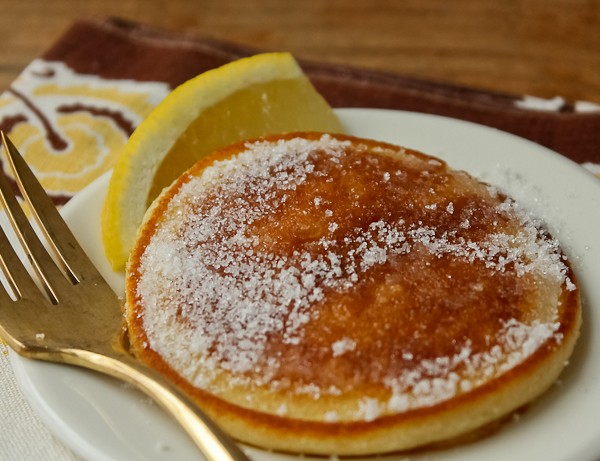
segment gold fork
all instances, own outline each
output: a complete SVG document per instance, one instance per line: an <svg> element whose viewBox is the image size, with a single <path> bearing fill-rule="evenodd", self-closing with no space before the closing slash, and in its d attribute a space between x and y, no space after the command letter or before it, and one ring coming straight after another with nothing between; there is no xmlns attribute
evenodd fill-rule
<svg viewBox="0 0 600 461"><path fill-rule="evenodd" d="M134 385L151 397L179 423L209 461L237 461L249 459L236 444L206 415L190 400L159 374L139 362L125 351L119 340L123 319L118 299L81 248L41 186L15 147L5 134L1 133L5 152L24 200L30 208L47 243L47 251L26 217L14 194L4 173L0 171L0 199L10 223L24 251L37 284L12 247L4 231L0 227L0 265L6 279L7 287L0 284L0 337L18 354L30 358L79 366L104 373Z"/></svg>

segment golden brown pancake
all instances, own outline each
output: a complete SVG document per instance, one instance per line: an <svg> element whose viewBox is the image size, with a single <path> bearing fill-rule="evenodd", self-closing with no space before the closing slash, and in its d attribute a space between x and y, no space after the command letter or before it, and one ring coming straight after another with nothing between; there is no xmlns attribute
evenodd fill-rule
<svg viewBox="0 0 600 461"><path fill-rule="evenodd" d="M402 147L347 136L312 133L297 133L241 143L217 152L192 167L159 197L147 214L128 265L126 314L133 350L140 359L169 377L238 440L269 449L318 454L373 454L413 448L467 434L514 411L546 390L559 375L574 347L580 323L579 289L564 253L539 220L498 190L435 158Z"/></svg>

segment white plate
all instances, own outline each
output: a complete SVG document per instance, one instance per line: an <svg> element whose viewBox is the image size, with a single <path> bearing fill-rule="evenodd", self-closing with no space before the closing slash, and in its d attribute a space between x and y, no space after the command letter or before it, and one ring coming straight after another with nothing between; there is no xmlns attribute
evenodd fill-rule
<svg viewBox="0 0 600 461"><path fill-rule="evenodd" d="M584 303L584 322L582 334L570 365L557 384L516 421L509 423L499 432L483 440L456 448L410 455L413 460L524 460L543 459L547 461L578 460L597 460L600 455L600 298L600 181L575 163L533 143L496 130L460 121L430 115L393 111L358 109L337 110L349 133L388 141L424 151L447 160L451 166L465 170L487 181L504 187L516 198L527 203L540 216L545 219L572 259L581 284ZM113 380L85 370L21 359L12 354L13 365L19 382L34 407L52 430L77 453L89 460L198 460L198 452L181 430L143 395ZM91 257L117 292L123 291L123 275L112 273L101 249L99 215L109 177L104 176L73 198L64 209L64 216ZM299 458L250 449L251 456L259 461L292 460ZM376 459L405 460L404 454Z"/></svg>

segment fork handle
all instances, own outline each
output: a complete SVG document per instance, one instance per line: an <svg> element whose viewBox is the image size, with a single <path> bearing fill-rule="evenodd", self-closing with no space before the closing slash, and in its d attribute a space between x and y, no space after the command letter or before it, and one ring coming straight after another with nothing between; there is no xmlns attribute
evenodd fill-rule
<svg viewBox="0 0 600 461"><path fill-rule="evenodd" d="M175 419L187 433L208 461L251 461L232 439L218 426L194 403L161 375L127 354L116 351L108 354L101 354L79 350L75 351L71 350L67 357L63 357L67 361L75 365L83 366L112 376L133 385L150 397Z"/></svg>

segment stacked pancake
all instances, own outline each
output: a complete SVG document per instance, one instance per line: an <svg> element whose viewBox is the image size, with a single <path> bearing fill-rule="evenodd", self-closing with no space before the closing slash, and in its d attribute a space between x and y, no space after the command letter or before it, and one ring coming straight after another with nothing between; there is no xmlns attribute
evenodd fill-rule
<svg viewBox="0 0 600 461"><path fill-rule="evenodd" d="M126 312L132 350L143 361L171 378L233 436L252 445L283 451L326 454L373 454L411 448L467 434L516 410L546 390L558 376L573 350L580 324L579 290L562 249L537 219L497 189L422 153L380 142L339 135L295 133L236 144L203 159L167 188L149 210L128 265Z"/></svg>

